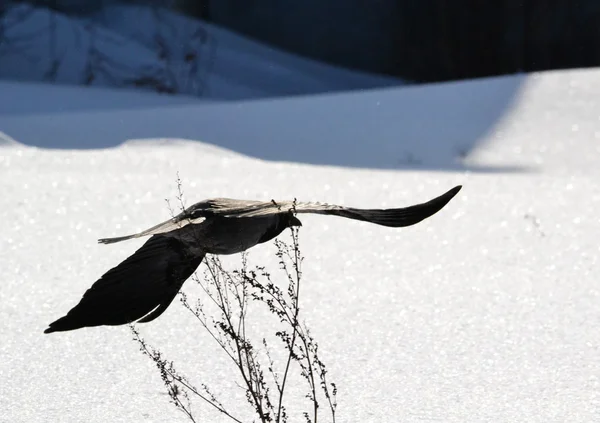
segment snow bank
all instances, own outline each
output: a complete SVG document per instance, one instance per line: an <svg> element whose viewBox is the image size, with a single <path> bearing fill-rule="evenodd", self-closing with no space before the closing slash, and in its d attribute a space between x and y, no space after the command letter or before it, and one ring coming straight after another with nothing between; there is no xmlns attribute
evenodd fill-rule
<svg viewBox="0 0 600 423"><path fill-rule="evenodd" d="M496 126L516 98L529 92L520 90L526 77L513 76L475 81L431 85L419 87L393 88L289 98L223 102L206 102L178 96L152 96L142 93L129 96L102 90L77 89L61 90L40 85L15 86L0 82L0 90L6 92L13 101L0 106L0 128L22 143L47 148L100 148L113 147L133 139L175 138L201 141L243 154L265 160L346 166L396 169L407 168L465 169L464 158L481 143L495 137ZM510 169L514 164L508 163L498 169ZM473 165L472 169L486 170ZM552 80L559 76L547 76Z"/></svg>

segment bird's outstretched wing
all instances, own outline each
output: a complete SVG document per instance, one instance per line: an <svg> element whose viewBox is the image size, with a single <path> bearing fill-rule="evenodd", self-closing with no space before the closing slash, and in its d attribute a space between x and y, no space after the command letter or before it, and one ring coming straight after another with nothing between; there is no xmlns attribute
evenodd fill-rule
<svg viewBox="0 0 600 423"><path fill-rule="evenodd" d="M295 206L295 213L313 213L338 216L372 223L389 227L404 227L416 224L440 211L460 190L462 186L458 186L445 193L427 202L402 208L382 209L363 209L323 204L300 203Z"/></svg>
<svg viewBox="0 0 600 423"><path fill-rule="evenodd" d="M170 304L184 283L193 274L205 255L191 255L185 244L176 238L154 235L131 256L117 266L106 273L86 291L80 302L63 317L50 324L45 333L73 330L79 328L103 325L120 325L135 321L148 322L160 316Z"/></svg>
<svg viewBox="0 0 600 423"><path fill-rule="evenodd" d="M440 210L461 190L462 186L456 186L445 193L427 202L403 208L383 209L361 209L328 204L285 201L281 202L250 202L246 207L241 200L219 199L209 200L199 203L200 207L193 206L186 210L188 217L198 218L202 216L220 215L230 217L253 217L270 215L283 212L291 211L295 213L308 213L341 216L347 218L364 221L390 227L403 227L413 225L431 216Z"/></svg>
<svg viewBox="0 0 600 423"><path fill-rule="evenodd" d="M329 204L287 201L279 202L273 201L267 202L240 200L225 198L217 198L202 201L191 206L175 217L137 234L112 238L99 239L100 243L108 244L145 236L170 232L191 223L199 223L208 218L217 216L235 218L265 216L286 212L334 215L390 227L403 227L413 225L431 216L440 210L461 190L462 186L456 186L447 192L425 203L403 208L385 209L361 209Z"/></svg>

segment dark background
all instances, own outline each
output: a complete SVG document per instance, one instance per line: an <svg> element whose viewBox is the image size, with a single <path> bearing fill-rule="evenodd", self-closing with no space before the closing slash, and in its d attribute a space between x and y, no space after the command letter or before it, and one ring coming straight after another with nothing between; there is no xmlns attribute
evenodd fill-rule
<svg viewBox="0 0 600 423"><path fill-rule="evenodd" d="M231 19L225 22L242 32L307 56L328 62L378 73L383 73L421 82L451 80L540 70L597 66L600 62L600 1L596 0L405 0L345 0L337 14L328 12L326 4L339 3L334 0L321 0L321 6L314 9L316 19L325 14L332 32L343 32L342 27L364 32L347 37L357 41L350 50L334 44L339 42L333 37L325 35L313 45L290 42L283 29L276 35L266 37L264 29L256 28L257 21L268 27L267 22L252 14L252 0L237 0L229 2L237 5L239 16L248 18L242 25ZM198 2L181 2L181 7L191 14L211 20L211 0L205 0ZM369 61L360 59L371 55L372 51L380 51L382 56ZM312 32L314 28L308 21L297 32ZM373 30L380 33L382 40L372 34ZM355 13L342 9L355 9ZM307 7L311 6L306 2L301 2Z"/></svg>
<svg viewBox="0 0 600 423"><path fill-rule="evenodd" d="M288 51L335 65L376 73L391 75L417 82L443 81L551 69L597 66L600 62L600 0L590 0L357 0L139 0L130 2L163 6L214 23ZM31 0L27 2L52 8L68 14L84 14L111 3L128 3L114 0Z"/></svg>

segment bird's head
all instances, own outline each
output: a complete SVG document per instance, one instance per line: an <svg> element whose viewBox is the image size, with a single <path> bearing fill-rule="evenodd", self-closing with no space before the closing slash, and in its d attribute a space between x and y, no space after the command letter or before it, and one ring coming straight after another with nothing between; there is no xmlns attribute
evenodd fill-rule
<svg viewBox="0 0 600 423"><path fill-rule="evenodd" d="M293 226L301 227L302 225L301 221L292 213L290 212L291 213L287 213L287 222L286 222L288 227L295 227Z"/></svg>

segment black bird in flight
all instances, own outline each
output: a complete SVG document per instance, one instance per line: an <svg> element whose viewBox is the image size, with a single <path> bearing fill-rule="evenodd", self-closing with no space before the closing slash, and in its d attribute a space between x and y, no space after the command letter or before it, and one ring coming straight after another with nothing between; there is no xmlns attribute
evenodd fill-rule
<svg viewBox="0 0 600 423"><path fill-rule="evenodd" d="M132 322L149 322L160 316L172 302L184 283L195 271L206 254L224 255L238 253L274 238L287 228L302 225L296 214L307 213L331 215L368 222L389 227L404 227L413 225L431 216L443 208L460 190L461 186L456 187L428 202L403 208L387 209L360 209L327 204L296 202L268 202L250 201L221 198L206 200L195 204L169 220L139 233L123 237L100 239L99 243L108 244L145 236L151 236L146 243L131 256L105 274L86 291L79 303L63 317L51 323L44 332L49 333L103 325L120 325Z"/></svg>

